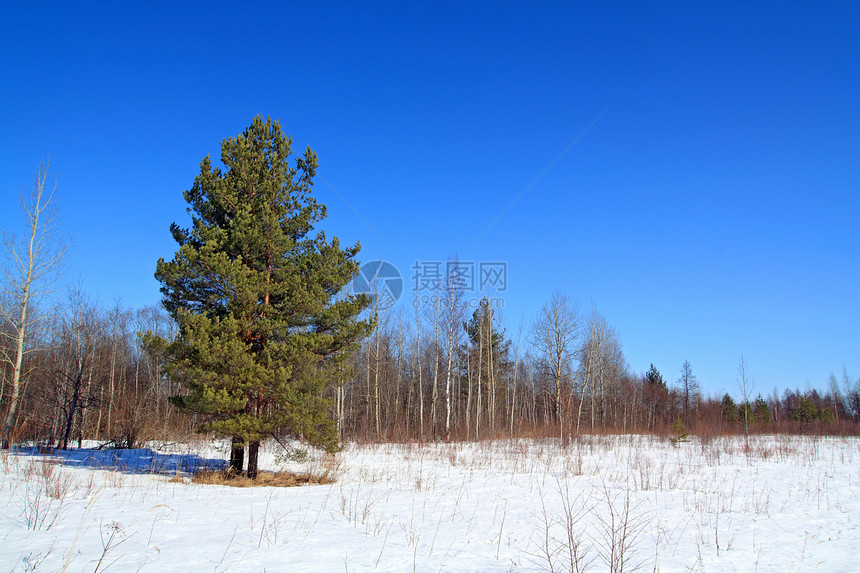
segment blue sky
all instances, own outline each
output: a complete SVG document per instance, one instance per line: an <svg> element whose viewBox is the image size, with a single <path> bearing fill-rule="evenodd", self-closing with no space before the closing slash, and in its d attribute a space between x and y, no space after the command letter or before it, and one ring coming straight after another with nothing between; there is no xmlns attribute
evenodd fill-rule
<svg viewBox="0 0 860 573"><path fill-rule="evenodd" d="M362 260L384 259L399 267L409 287L414 261L504 261L509 275L504 314L512 334L559 290L589 308L593 304L619 332L631 369L643 373L652 362L673 381L688 358L706 393L737 392L736 367L743 353L759 392L825 386L829 372L860 374L860 39L860 4L851 2L683 3L437 3L408 6L401 3L82 3L6 2L0 10L1 227L18 229L17 191L30 185L39 160L48 157L59 182L63 232L73 238L66 280L78 280L104 304L158 304L155 260L173 256L170 222L188 223L181 191L190 187L204 155L218 156L220 140L240 133L257 113L280 119L299 151L309 144L320 156L317 197L329 207L326 232L362 245Z"/></svg>

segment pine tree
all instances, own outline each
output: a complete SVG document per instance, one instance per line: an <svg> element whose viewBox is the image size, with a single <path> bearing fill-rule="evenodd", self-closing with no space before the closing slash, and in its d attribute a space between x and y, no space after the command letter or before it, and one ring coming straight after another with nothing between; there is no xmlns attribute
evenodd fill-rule
<svg viewBox="0 0 860 573"><path fill-rule="evenodd" d="M657 370L653 363L651 362L649 370L645 373L645 382L655 388L659 388L661 390L667 390L667 386L663 378L661 373Z"/></svg>
<svg viewBox="0 0 860 573"><path fill-rule="evenodd" d="M791 415L792 419L807 424L820 419L819 414L819 410L809 392L806 392L800 399L798 406L792 410Z"/></svg>
<svg viewBox="0 0 860 573"><path fill-rule="evenodd" d="M759 394L754 403L753 410L753 415L756 422L761 424L768 425L771 421L771 415L767 403Z"/></svg>
<svg viewBox="0 0 860 573"><path fill-rule="evenodd" d="M162 284L163 304L177 322L180 334L172 344L149 337L150 346L161 346L167 358L169 373L183 384L186 393L173 399L178 406L203 415L199 431L232 438L231 471L242 472L244 445L248 445L248 477L256 478L259 442L270 435L290 434L331 451L337 447L336 429L329 415L330 401L323 395L337 380L349 352L369 333L370 324L357 318L370 301L366 295L344 296L340 291L357 275L359 244L342 249L335 237L329 242L322 231L312 236L315 224L324 219L327 210L310 195L318 159L310 147L290 165L291 139L282 132L280 122L258 116L241 135L221 142L222 170L205 157L192 188L184 193L192 219L190 230L171 224L171 231L180 248L170 262L159 259L155 276Z"/></svg>
<svg viewBox="0 0 860 573"><path fill-rule="evenodd" d="M674 436L670 438L673 445L678 446L678 444L688 441L689 434L687 431L685 426L680 418L676 418L672 428Z"/></svg>
<svg viewBox="0 0 860 573"><path fill-rule="evenodd" d="M723 418L730 423L738 422L738 408L732 397L726 392L721 401L721 409Z"/></svg>
<svg viewBox="0 0 860 573"><path fill-rule="evenodd" d="M669 392L661 373L657 370L652 362L649 369L644 376L644 387L645 399L648 404L650 423L655 425L658 420L664 419L670 408Z"/></svg>
<svg viewBox="0 0 860 573"><path fill-rule="evenodd" d="M505 339L505 330L497 326L491 302L487 297L483 297L473 312L470 320L462 325L468 338L465 347L467 364L463 365L463 376L469 379L467 399L467 419L470 419L471 413L475 412L476 432L477 437L482 414L482 408L486 408L488 421L491 430L495 430L497 403L497 396L504 392L505 374L513 368L507 359L510 351L510 341Z"/></svg>

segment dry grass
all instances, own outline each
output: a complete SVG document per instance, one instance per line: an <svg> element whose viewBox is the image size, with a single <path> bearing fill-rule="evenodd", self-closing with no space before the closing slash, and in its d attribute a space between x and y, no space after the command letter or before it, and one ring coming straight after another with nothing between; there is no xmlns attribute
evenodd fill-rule
<svg viewBox="0 0 860 573"><path fill-rule="evenodd" d="M237 475L223 471L198 471L191 479L192 483L198 484L219 485L234 487L294 487L306 485L323 485L335 483L328 471L321 474L307 473L296 474L291 472L259 472L256 481L242 475Z"/></svg>

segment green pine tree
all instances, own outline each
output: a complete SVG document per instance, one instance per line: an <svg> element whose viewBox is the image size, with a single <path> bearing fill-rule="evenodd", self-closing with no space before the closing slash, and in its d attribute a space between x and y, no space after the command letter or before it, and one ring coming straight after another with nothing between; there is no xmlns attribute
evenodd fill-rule
<svg viewBox="0 0 860 573"><path fill-rule="evenodd" d="M663 378L661 373L657 369L652 362L649 369L645 375L645 379L646 383L654 388L658 388L661 390L667 390L667 386Z"/></svg>
<svg viewBox="0 0 860 573"><path fill-rule="evenodd" d="M721 401L721 407L722 415L726 422L733 423L738 421L739 417L737 405L731 396L726 392Z"/></svg>
<svg viewBox="0 0 860 573"><path fill-rule="evenodd" d="M819 410L811 396L807 391L800 399L798 406L791 411L791 417L795 420L807 424L815 421L819 419Z"/></svg>
<svg viewBox="0 0 860 573"><path fill-rule="evenodd" d="M357 275L359 245L341 249L337 239L327 240L323 232L314 233L314 225L326 217L326 209L312 197L311 190L317 166L317 155L309 148L290 165L291 139L283 133L279 122L257 116L241 135L221 142L221 168L213 166L209 157L204 158L192 188L184 193L192 219L190 230L173 224L170 231L180 247L171 261L159 259L155 276L162 283L163 304L180 326L176 340L170 343L149 337L150 346L160 346L166 356L170 374L184 385L185 392L173 400L178 406L203 415L199 431L232 438L231 471L242 473L244 446L248 444L248 477L256 478L259 442L270 435L289 434L329 450L337 449L337 438L325 391L337 382L349 352L369 333L370 323L357 318L370 302L366 295L344 296L341 290Z"/></svg>
<svg viewBox="0 0 860 573"><path fill-rule="evenodd" d="M760 424L767 425L772 421L771 415L766 401L759 395L754 402L753 411L753 415L756 422Z"/></svg>
<svg viewBox="0 0 860 573"><path fill-rule="evenodd" d="M678 444L688 441L689 434L681 418L676 418L672 428L674 436L670 438L673 445L678 446Z"/></svg>

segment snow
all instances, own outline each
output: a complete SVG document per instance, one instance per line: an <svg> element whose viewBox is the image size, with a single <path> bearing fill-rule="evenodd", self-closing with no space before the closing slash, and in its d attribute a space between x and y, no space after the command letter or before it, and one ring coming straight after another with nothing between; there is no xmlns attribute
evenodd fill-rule
<svg viewBox="0 0 860 573"><path fill-rule="evenodd" d="M860 545L860 438L755 436L746 452L741 438L721 438L677 444L651 436L585 436L566 446L550 440L506 440L472 443L349 445L334 458L313 451L302 463L289 460L275 443L262 448L261 469L332 472L337 483L289 488L241 488L190 484L184 476L200 467L221 466L228 450L225 443L151 444L148 449L117 451L79 450L43 453L31 449L0 453L0 570L6 571L522 571L576 571L571 549L576 548L580 566L595 571L858 571L857 549Z"/></svg>

